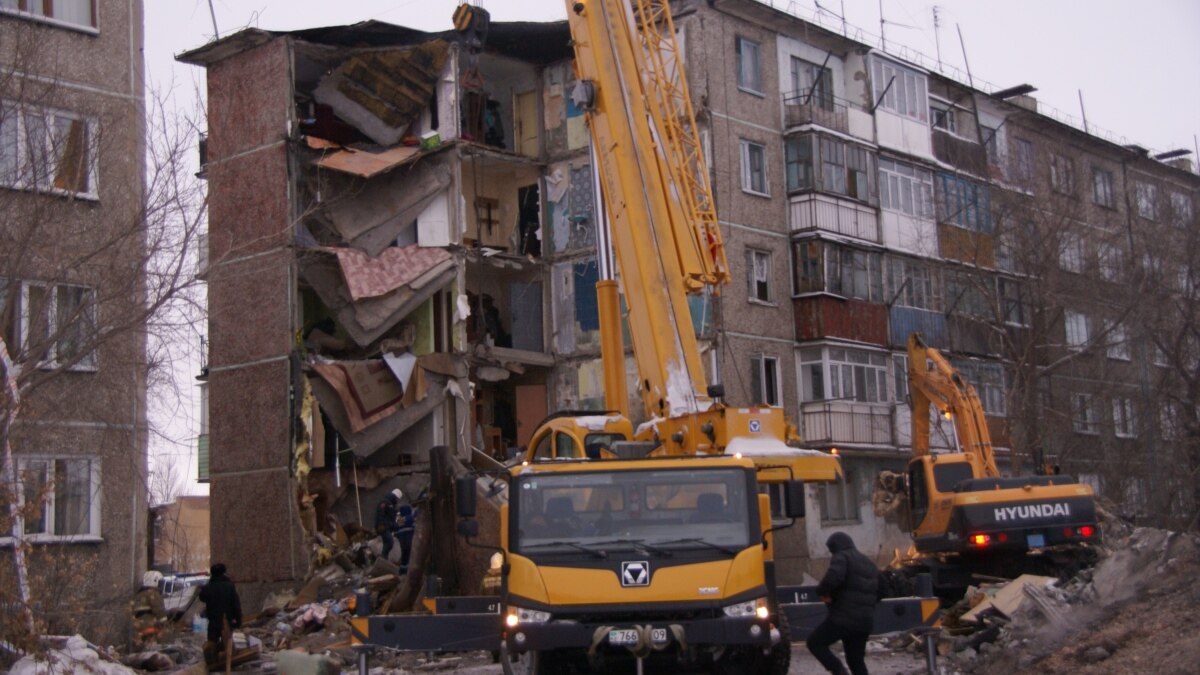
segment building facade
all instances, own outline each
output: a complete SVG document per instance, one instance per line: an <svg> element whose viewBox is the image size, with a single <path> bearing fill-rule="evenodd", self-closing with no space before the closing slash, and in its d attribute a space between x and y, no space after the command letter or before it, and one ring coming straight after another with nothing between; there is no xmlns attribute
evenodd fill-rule
<svg viewBox="0 0 1200 675"><path fill-rule="evenodd" d="M540 419L553 410L603 408L595 294L597 213L585 120L568 96L574 79L566 24L492 24L481 49L461 33L432 34L376 22L282 33L248 29L180 57L207 69L209 93L210 475L214 515L213 556L264 588L304 575L313 530L362 518L356 510L396 485L411 493L424 485L429 446L445 444L467 461L476 453L501 458L524 446ZM900 524L874 516L870 498L875 474L904 466L911 444L904 345L913 330L949 353L979 391L1004 465L1029 471L1033 448L1122 501L1133 492L1114 459L1137 460L1143 428L1133 422L1156 388L1131 350L1149 343L1133 331L1129 285L1119 281L1142 257L1128 244L1135 190L1195 225L1196 174L1042 116L1026 93L984 92L757 2L673 3L733 278L719 296L695 298L692 317L714 380L724 385L730 405L783 405L811 447L840 451L848 475L843 483L809 488L809 517L779 542L782 580L820 571L830 530L849 531L864 550L886 559L909 542ZM1089 391L1096 415L1093 429L1070 407ZM935 447L953 448L952 429L935 425ZM1096 273L1112 292L1097 293Z"/></svg>
<svg viewBox="0 0 1200 675"><path fill-rule="evenodd" d="M146 346L144 313L146 244L142 227L145 156L142 2L121 0L5 1L0 3L0 323L6 349L1 398L14 465L4 467L17 484L4 490L0 558L3 617L9 636L19 636L14 546L23 548L38 629L53 633L80 632L98 642L121 643L128 638L127 602L146 570Z"/></svg>

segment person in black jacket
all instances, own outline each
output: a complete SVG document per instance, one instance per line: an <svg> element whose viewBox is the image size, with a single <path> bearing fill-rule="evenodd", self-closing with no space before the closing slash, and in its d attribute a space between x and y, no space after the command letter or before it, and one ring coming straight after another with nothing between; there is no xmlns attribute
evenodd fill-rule
<svg viewBox="0 0 1200 675"><path fill-rule="evenodd" d="M199 600L205 604L205 615L208 620L207 634L208 640L216 645L215 652L220 653L224 650L223 637L223 630L226 619L230 631L241 626L242 614L239 597L233 581L226 574L225 564L217 563L210 568L210 581L199 590Z"/></svg>
<svg viewBox="0 0 1200 675"><path fill-rule="evenodd" d="M872 560L857 550L850 536L842 532L836 532L829 537L826 543L832 555L829 569L818 586L817 592L828 606L828 616L811 634L807 640L807 648L830 673L843 674L848 671L828 647L835 642L842 641L849 672L855 675L866 675L865 654L866 642L872 630L876 605L879 599L878 588L878 571Z"/></svg>

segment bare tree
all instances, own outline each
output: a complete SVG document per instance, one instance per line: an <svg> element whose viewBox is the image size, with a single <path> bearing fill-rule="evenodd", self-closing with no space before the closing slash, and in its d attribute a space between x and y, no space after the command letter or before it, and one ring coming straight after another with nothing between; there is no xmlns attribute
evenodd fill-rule
<svg viewBox="0 0 1200 675"><path fill-rule="evenodd" d="M48 463L20 459L65 441L42 420L92 420L99 431L88 438L89 446L108 466L107 475L128 477L141 495L146 490L146 390L162 370L165 348L200 317L197 244L204 222L204 192L189 163L197 134L189 119L171 111L171 92L138 100L82 96L54 76L60 55L41 52L34 31L22 25L12 28L0 59L0 391L0 530L12 538L13 589L0 584L6 636L33 636L40 630L34 604L46 611L46 599L35 595L48 568L30 563L33 527L52 495L64 494L75 477ZM97 581L92 597L100 601L117 600L114 582ZM59 500L57 518L78 517ZM68 565L85 569L77 554ZM95 563L95 553L81 556ZM57 554L71 559L65 548Z"/></svg>

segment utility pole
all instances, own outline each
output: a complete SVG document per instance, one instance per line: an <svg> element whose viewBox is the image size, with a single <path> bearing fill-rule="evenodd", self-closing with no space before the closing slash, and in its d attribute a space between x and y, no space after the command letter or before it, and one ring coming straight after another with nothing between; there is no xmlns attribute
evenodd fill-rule
<svg viewBox="0 0 1200 675"><path fill-rule="evenodd" d="M942 62L940 48L939 30L940 26L939 7L935 5L932 8L934 30L935 44L938 68L940 72L942 66Z"/></svg>

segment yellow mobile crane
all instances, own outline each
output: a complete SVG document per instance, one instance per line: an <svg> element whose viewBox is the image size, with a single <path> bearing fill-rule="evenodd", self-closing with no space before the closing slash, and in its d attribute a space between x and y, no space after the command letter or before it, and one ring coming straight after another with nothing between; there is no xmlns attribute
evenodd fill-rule
<svg viewBox="0 0 1200 675"><path fill-rule="evenodd" d="M804 637L826 614L812 587L778 587L774 575L771 502L759 486L778 483L783 499L775 519L804 517L804 481L833 481L842 473L836 456L797 447L798 438L779 407L726 407L720 388L708 386L688 307L688 295L727 282L728 271L668 3L661 0L578 0L567 5L579 83L573 99L586 113L608 228L598 227L603 280L598 285L607 412L565 412L549 417L532 436L525 460L508 473L508 503L499 507L500 596L453 600L459 611L423 616L363 617L354 621L359 642L409 650L497 649L506 671L607 670L615 662L653 658L679 665L711 667L719 672L788 671L791 638ZM608 257L615 253L638 377L638 390L648 421L635 431L629 415L617 281ZM928 597L890 600L879 608L877 631L900 630L932 620L938 602ZM461 517L473 517L475 488L469 476L455 485ZM464 533L478 528L468 519Z"/></svg>
<svg viewBox="0 0 1200 675"><path fill-rule="evenodd" d="M1025 571L1050 572L1086 553L1100 537L1092 488L1064 475L1000 476L984 412L975 390L939 351L926 345L919 334L913 332L908 341L908 375L912 408L912 455L906 474L883 474L881 484L908 502L910 528L917 553L915 568L932 572L935 586L941 594L952 596L964 590L974 574L1010 577ZM957 452L935 454L930 451L931 406L953 423Z"/></svg>

